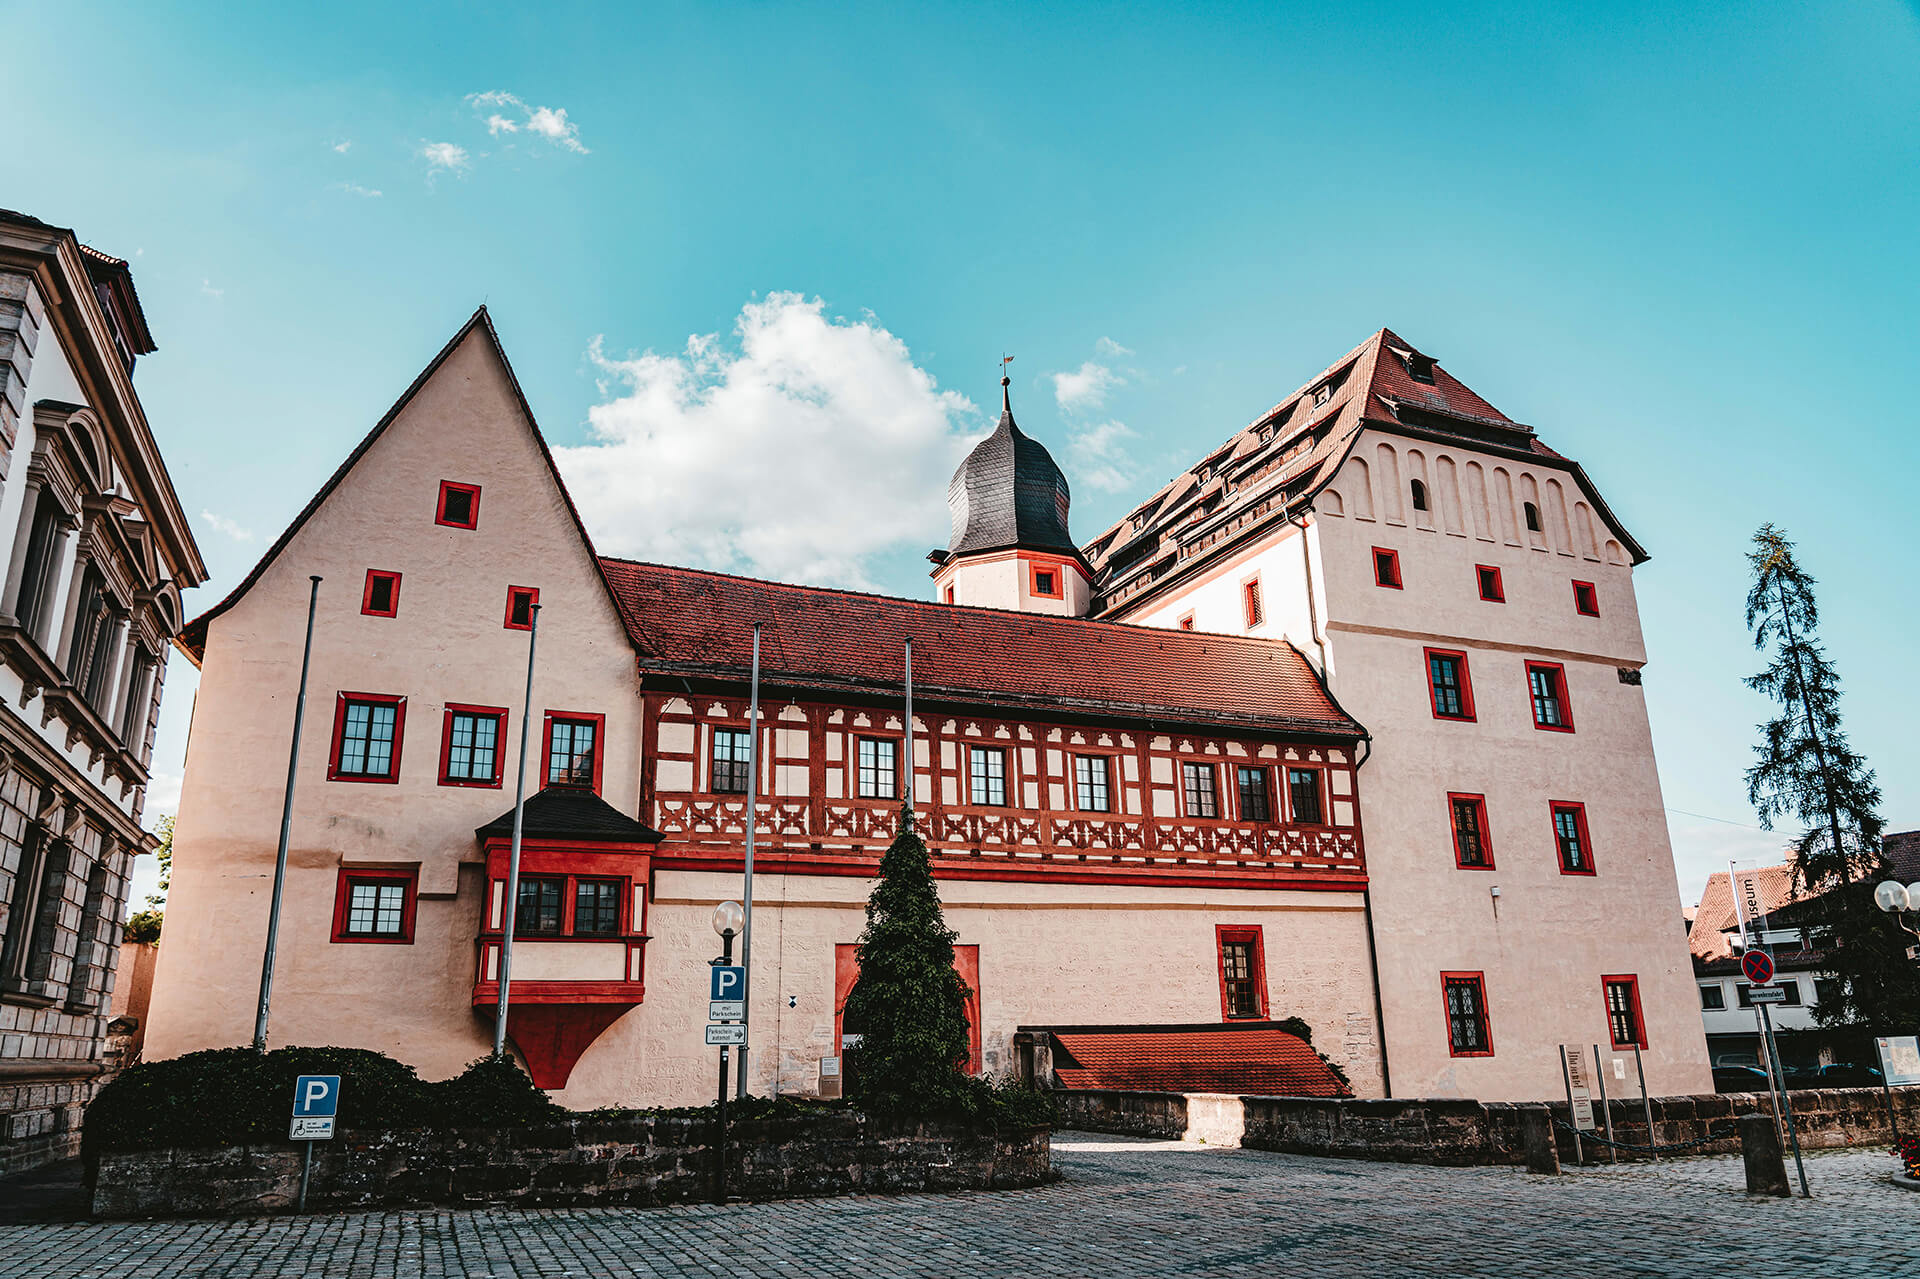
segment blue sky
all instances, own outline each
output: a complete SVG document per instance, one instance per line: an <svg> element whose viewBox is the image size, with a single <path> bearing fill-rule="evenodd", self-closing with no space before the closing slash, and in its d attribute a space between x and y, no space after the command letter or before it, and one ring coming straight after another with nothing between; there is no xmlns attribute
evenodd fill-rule
<svg viewBox="0 0 1920 1279"><path fill-rule="evenodd" d="M1920 178L1920 22L1910 4L1865 2L1727 11L1723 6L1212 6L1200 17L1174 6L452 6L0 5L9 43L0 91L0 199L130 259L159 345L137 380L215 574L195 608L232 584L475 304L488 302L545 431L564 453L603 548L924 594L924 549L944 537L944 472L993 399L996 358L1011 350L1017 412L1075 478L1075 530L1085 538L1374 329L1389 325L1587 468L1653 558L1636 577L1652 661L1646 686L1685 897L1726 857L1766 854L1740 782L1763 706L1738 683L1757 664L1741 624L1745 539L1763 519L1784 524L1822 584L1826 639L1846 681L1849 729L1878 769L1895 829L1919 826L1910 492L1920 472L1910 330L1920 279L1912 239ZM157 767L177 777L192 682L176 661ZM793 485L831 486L832 500L794 503Z"/></svg>

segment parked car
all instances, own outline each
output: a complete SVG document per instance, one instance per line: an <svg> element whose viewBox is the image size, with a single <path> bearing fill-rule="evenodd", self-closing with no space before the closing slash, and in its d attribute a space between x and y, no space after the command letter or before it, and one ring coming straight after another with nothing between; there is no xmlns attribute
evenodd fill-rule
<svg viewBox="0 0 1920 1279"><path fill-rule="evenodd" d="M1882 1087L1882 1072L1875 1067L1856 1063L1834 1063L1819 1068L1817 1086L1830 1088L1841 1087Z"/></svg>
<svg viewBox="0 0 1920 1279"><path fill-rule="evenodd" d="M1716 1092L1765 1092L1769 1090L1768 1073L1754 1066L1728 1064L1713 1067L1712 1074Z"/></svg>

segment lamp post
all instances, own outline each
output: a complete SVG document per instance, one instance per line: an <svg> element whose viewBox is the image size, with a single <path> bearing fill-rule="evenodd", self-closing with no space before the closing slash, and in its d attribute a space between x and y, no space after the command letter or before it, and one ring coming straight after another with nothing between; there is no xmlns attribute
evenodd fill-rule
<svg viewBox="0 0 1920 1279"><path fill-rule="evenodd" d="M1891 880L1878 884L1873 899L1880 910L1892 916L1897 926L1920 939L1920 926L1912 922L1911 916L1920 913L1920 881L1906 886ZM1896 1144L1900 1140L1891 1089L1891 1063L1889 1054L1881 1059L1883 1091L1888 1109L1891 1134ZM1920 960L1920 943L1908 948L1907 957L1911 960Z"/></svg>
<svg viewBox="0 0 1920 1279"><path fill-rule="evenodd" d="M714 1182L714 1203L725 1203L725 1189L727 1150L726 1117L730 1048L722 1043L720 1050L717 1103L716 1160ZM723 942L722 955L712 963L719 966L731 966L734 939L744 924L745 912L740 903L729 900L719 903L714 912L712 926Z"/></svg>

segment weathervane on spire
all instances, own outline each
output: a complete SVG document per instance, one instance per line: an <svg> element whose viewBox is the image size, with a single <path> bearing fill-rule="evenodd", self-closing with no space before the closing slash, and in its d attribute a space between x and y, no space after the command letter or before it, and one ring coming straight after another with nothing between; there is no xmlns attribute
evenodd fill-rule
<svg viewBox="0 0 1920 1279"><path fill-rule="evenodd" d="M1002 375L1000 381L1003 388L1003 412L1010 413L1010 401L1008 388L1010 384L1010 379L1007 375L1007 366L1015 356L1004 354L1000 362Z"/></svg>

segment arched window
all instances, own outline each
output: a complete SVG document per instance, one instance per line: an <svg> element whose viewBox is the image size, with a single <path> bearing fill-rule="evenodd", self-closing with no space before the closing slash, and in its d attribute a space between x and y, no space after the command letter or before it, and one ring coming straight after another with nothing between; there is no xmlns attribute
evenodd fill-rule
<svg viewBox="0 0 1920 1279"><path fill-rule="evenodd" d="M1428 496L1426 487L1423 481L1418 478L1411 480L1411 495L1413 510L1421 512L1425 512L1429 510Z"/></svg>
<svg viewBox="0 0 1920 1279"><path fill-rule="evenodd" d="M1542 531L1542 527L1539 509L1535 503L1529 501L1523 503L1526 526L1529 531L1537 533Z"/></svg>

